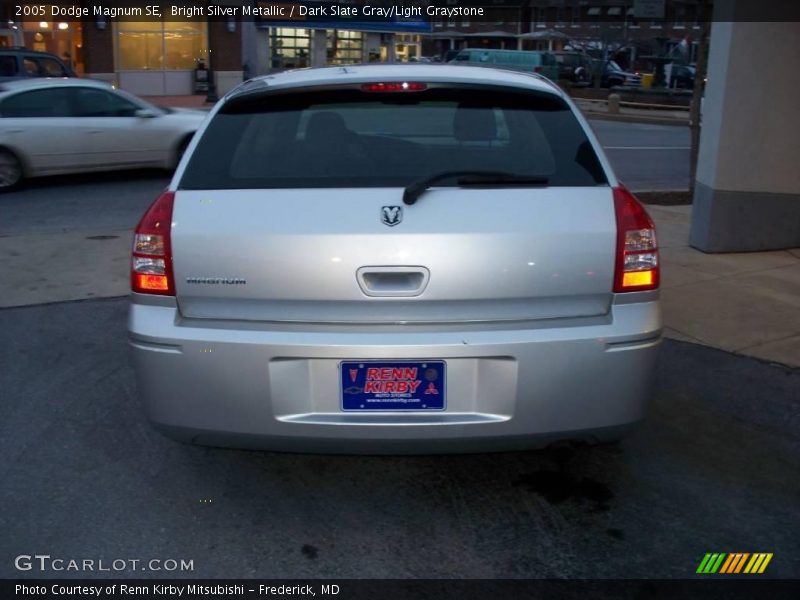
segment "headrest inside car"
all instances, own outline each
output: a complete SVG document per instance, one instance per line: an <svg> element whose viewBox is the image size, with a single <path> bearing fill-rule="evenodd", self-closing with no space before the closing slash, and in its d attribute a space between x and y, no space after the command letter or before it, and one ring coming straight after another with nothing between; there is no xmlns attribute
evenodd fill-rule
<svg viewBox="0 0 800 600"><path fill-rule="evenodd" d="M453 125L455 138L461 142L491 142L495 140L497 132L496 125L496 119L493 109L486 107L482 107L466 104L460 104L456 110Z"/></svg>
<svg viewBox="0 0 800 600"><path fill-rule="evenodd" d="M319 112L312 115L307 125L305 136L306 141L313 142L330 143L331 141L340 140L352 133L347 127L343 118L340 114L329 111Z"/></svg>

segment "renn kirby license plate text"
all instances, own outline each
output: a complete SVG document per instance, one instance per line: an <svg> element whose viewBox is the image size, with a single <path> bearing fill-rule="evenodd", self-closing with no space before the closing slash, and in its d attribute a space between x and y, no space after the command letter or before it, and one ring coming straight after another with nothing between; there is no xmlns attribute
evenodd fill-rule
<svg viewBox="0 0 800 600"><path fill-rule="evenodd" d="M445 380L446 370L444 361L397 361L391 362L369 361L340 362L342 410L349 411L376 411L443 410L445 406Z"/></svg>

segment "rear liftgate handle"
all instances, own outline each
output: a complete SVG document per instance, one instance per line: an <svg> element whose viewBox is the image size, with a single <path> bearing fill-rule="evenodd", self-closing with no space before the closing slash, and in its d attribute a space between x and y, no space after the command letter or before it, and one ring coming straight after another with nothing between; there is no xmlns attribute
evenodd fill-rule
<svg viewBox="0 0 800 600"><path fill-rule="evenodd" d="M430 275L429 271L426 267L418 266L367 266L357 269L357 280L364 294L373 297L410 297L419 296L425 289L428 283Z"/></svg>

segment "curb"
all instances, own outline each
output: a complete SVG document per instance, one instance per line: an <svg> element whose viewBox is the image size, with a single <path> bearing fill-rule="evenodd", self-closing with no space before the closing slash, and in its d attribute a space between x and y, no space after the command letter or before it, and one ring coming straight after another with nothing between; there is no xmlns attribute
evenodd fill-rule
<svg viewBox="0 0 800 600"><path fill-rule="evenodd" d="M587 119L593 119L624 122L631 122L666 125L681 126L689 126L689 119L684 119L668 117L617 114L612 114L605 112L600 112L584 110L582 112Z"/></svg>

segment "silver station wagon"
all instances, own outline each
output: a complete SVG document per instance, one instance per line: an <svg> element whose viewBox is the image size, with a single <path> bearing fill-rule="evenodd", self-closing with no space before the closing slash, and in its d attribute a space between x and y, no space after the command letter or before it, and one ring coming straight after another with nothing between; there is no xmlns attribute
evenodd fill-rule
<svg viewBox="0 0 800 600"><path fill-rule="evenodd" d="M188 148L167 190L157 199L136 228L132 257L129 331L140 393L150 422L170 437L195 444L310 452L416 453L503 450L541 447L560 440L614 441L645 415L661 332L658 253L653 222L635 198L618 182L590 128L568 97L545 78L531 74L475 67L426 65L376 65L304 70L257 78L239 86L216 105Z"/></svg>

